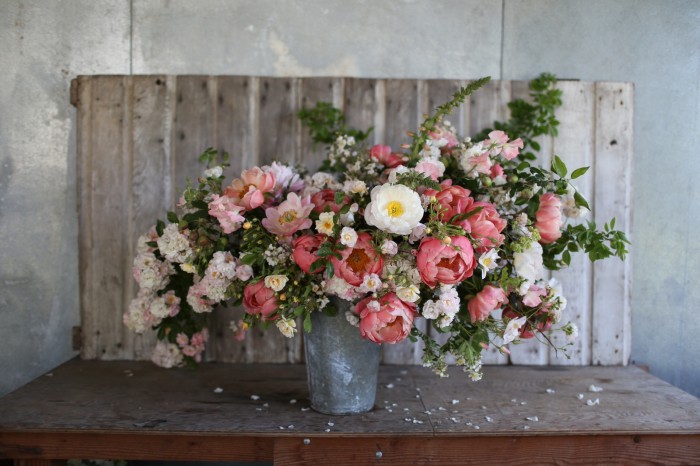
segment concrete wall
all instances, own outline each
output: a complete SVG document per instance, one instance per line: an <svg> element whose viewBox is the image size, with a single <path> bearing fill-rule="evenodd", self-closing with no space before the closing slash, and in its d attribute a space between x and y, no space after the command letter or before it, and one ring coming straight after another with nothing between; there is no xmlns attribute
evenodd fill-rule
<svg viewBox="0 0 700 466"><path fill-rule="evenodd" d="M693 313L700 308L700 295L692 280L700 277L700 249L690 236L700 228L697 178L700 168L694 142L700 133L700 2L651 0L595 1L580 2L545 0L464 1L394 0L223 1L149 0L116 1L66 0L55 2L5 0L0 3L0 159L0 339L5 345L0 357L0 396L74 355L70 347L71 327L79 323L77 277L77 229L75 185L75 114L68 102L69 81L78 74L178 73L431 78L472 78L484 75L505 79L529 79L546 70L565 78L630 81L636 83L633 252L633 361L650 365L653 374L700 396L700 320Z"/></svg>

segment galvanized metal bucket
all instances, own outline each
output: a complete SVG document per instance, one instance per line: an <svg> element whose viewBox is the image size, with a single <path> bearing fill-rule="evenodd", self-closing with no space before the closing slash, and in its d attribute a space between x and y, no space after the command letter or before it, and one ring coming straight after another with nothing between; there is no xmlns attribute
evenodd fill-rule
<svg viewBox="0 0 700 466"><path fill-rule="evenodd" d="M381 355L381 346L370 341L362 339L358 328L352 325L347 321L345 313L352 309L353 304L347 301L331 297L333 305L338 309L337 315L331 317L319 312L312 313L312 332L304 334L305 350L311 406L314 410L325 414L338 415L356 414L369 411L373 408L376 394L378 369Z"/></svg>

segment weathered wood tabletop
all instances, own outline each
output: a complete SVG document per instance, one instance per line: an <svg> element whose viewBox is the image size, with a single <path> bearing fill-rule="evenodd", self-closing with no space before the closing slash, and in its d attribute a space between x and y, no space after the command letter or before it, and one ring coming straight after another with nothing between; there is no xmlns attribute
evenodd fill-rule
<svg viewBox="0 0 700 466"><path fill-rule="evenodd" d="M197 369L164 370L146 362L114 362L73 360L0 400L0 459L15 459L17 464L54 464L47 460L74 458L273 461L277 464L527 464L700 464L700 400L634 367L563 367L487 366L483 381L470 383L459 370L442 380L424 368L413 366L382 366L375 410L363 415L334 417L317 413L308 408L305 365L271 365L205 364Z"/></svg>

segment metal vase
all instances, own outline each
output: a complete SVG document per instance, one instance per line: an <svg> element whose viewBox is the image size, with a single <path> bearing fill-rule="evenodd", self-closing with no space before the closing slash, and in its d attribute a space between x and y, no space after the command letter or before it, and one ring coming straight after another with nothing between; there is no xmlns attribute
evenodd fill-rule
<svg viewBox="0 0 700 466"><path fill-rule="evenodd" d="M369 411L373 408L376 394L378 369L381 355L381 348L378 344L362 339L358 328L352 325L346 320L345 312L353 309L353 303L333 297L331 301L338 311L337 315L331 317L319 312L314 312L311 317L312 321L312 332L304 334L306 360L311 406L315 411L332 415L344 415L361 413Z"/></svg>

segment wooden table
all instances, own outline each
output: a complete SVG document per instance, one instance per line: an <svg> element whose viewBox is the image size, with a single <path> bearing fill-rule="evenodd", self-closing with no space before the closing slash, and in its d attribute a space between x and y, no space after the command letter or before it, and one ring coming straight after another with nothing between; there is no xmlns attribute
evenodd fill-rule
<svg viewBox="0 0 700 466"><path fill-rule="evenodd" d="M16 464L60 464L52 460L74 458L248 461L273 461L277 464L573 464L625 463L630 464L700 464L700 400L634 367L486 367L484 380L473 384L455 369L447 379L438 378L425 368L410 366L382 366L375 410L364 415L332 417L309 410L304 365L255 365L205 364L198 369L163 370L147 362L104 362L73 360L0 400L0 459L14 459Z"/></svg>

